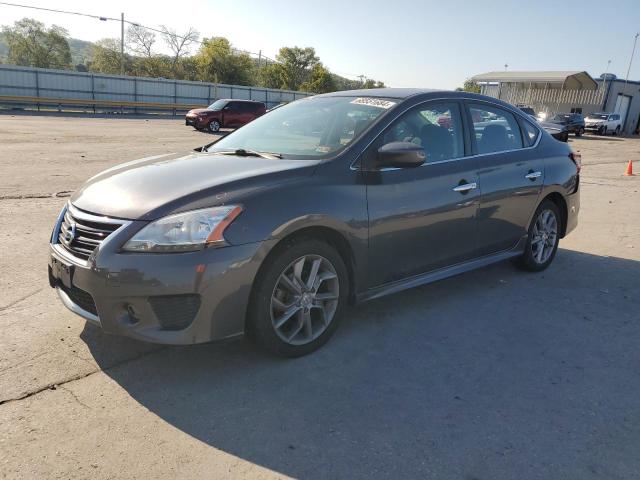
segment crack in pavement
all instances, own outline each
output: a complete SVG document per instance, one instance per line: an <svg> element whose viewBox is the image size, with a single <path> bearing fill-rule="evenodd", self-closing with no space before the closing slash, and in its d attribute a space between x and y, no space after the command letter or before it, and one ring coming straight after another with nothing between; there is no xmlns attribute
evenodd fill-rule
<svg viewBox="0 0 640 480"><path fill-rule="evenodd" d="M163 346L158 348L145 352L137 356L116 363L104 369L98 368L89 372L73 376L59 383L50 383L36 390L29 392L17 397L0 400L0 406L6 404L20 401L38 394L47 390L55 390L59 387L63 387L70 383L90 376L96 373L108 371L118 367L141 359L147 356L167 349L167 346ZM66 389L64 390L68 391L70 390Z"/></svg>
<svg viewBox="0 0 640 480"><path fill-rule="evenodd" d="M75 400L77 403L84 407L88 409L91 409L91 407L80 400L76 394L71 390L63 385L60 385L59 388L64 391L69 393Z"/></svg>
<svg viewBox="0 0 640 480"><path fill-rule="evenodd" d="M34 199L57 198L63 198L70 197L73 191L64 190L59 192L51 193L43 193L21 194L14 194L0 195L0 200L23 200Z"/></svg>
<svg viewBox="0 0 640 480"><path fill-rule="evenodd" d="M21 302L38 293L44 289L44 287L41 287L36 290L26 295L15 300L4 306L0 306L0 312L8 309Z"/></svg>

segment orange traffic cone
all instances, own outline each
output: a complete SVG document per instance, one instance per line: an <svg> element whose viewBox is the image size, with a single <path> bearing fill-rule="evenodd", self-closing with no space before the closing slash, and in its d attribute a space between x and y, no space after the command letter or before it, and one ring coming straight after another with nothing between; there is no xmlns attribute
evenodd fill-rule
<svg viewBox="0 0 640 480"><path fill-rule="evenodd" d="M633 169L632 162L630 159L629 161L624 175L627 176L633 176Z"/></svg>

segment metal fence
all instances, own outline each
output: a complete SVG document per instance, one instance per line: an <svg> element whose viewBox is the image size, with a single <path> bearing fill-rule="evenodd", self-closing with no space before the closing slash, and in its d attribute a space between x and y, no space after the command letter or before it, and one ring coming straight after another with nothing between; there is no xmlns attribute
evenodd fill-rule
<svg viewBox="0 0 640 480"><path fill-rule="evenodd" d="M189 108L205 106L220 98L248 99L264 102L269 108L283 102L288 102L311 95L310 93L253 87L179 80L100 74L7 65L0 65L0 105L33 107L50 106L60 109L77 109L83 107L101 111L112 110L150 112L158 111L180 113Z"/></svg>

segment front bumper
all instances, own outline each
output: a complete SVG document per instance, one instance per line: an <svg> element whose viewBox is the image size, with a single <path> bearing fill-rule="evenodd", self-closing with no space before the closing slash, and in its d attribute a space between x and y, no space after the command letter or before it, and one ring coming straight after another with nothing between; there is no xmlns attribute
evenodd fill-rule
<svg viewBox="0 0 640 480"><path fill-rule="evenodd" d="M200 251L170 254L145 254L120 252L120 247L140 226L140 222L132 222L109 236L86 262L72 256L58 243L50 243L49 272L51 286L55 288L63 304L72 311L107 332L161 344L192 344L227 338L243 333L246 312L253 280L263 257L271 241L218 248L208 248ZM55 276L54 262L63 262L71 267L70 286Z"/></svg>
<svg viewBox="0 0 640 480"><path fill-rule="evenodd" d="M199 118L195 116L191 117L186 115L185 120L185 125L188 126L192 126L196 128L200 128L204 125L201 123Z"/></svg>

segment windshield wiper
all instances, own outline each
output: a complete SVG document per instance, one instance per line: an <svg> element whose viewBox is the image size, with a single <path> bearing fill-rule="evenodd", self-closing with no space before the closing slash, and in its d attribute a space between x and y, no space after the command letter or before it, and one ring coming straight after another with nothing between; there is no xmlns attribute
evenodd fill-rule
<svg viewBox="0 0 640 480"><path fill-rule="evenodd" d="M264 152L260 152L253 150L240 148L240 149L231 150L211 151L210 153L218 154L223 155L232 155L248 157L249 156L259 157L269 159L281 159L283 156L277 153Z"/></svg>

